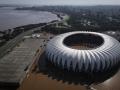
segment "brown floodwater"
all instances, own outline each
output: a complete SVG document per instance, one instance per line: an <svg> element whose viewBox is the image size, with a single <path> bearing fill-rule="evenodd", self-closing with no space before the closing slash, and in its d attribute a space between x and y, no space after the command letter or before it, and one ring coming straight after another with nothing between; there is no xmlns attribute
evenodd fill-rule
<svg viewBox="0 0 120 90"><path fill-rule="evenodd" d="M55 67L53 67L51 68L52 65L46 64L45 56L46 55L42 54L39 61L38 60L38 65L34 64L33 65L30 71L21 85L17 90L86 90L85 85L89 83L84 82L84 80L88 82L89 82L89 79L88 78L89 76L85 78L84 79L79 76L80 75L75 76L74 74L70 73L63 72ZM96 81L97 80L101 81L98 83L93 83L92 81L91 85L92 84L91 86L98 90L120 90L120 84L119 86L120 80L120 73L119 71L114 75L115 74L110 74L108 75L112 75L106 78L100 78L103 76L97 77ZM108 73L114 73L112 72L106 72ZM49 65L50 67L46 66Z"/></svg>

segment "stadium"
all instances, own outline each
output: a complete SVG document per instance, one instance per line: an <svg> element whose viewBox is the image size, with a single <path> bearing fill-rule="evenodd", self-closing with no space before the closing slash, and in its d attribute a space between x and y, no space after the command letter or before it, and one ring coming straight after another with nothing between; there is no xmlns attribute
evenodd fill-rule
<svg viewBox="0 0 120 90"><path fill-rule="evenodd" d="M120 61L120 44L117 40L112 37L105 34L94 32L74 31L76 32L70 32L63 34L57 36L50 40L47 45L45 53L48 60L56 66L62 69L62 70L66 70L74 72L102 72L107 71L113 68L114 67L119 65Z"/></svg>

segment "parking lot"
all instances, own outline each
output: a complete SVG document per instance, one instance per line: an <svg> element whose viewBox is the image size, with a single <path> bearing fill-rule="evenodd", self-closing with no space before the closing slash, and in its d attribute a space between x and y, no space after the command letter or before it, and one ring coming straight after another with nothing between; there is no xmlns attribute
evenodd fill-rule
<svg viewBox="0 0 120 90"><path fill-rule="evenodd" d="M40 37L39 38L33 37L29 37L31 38L24 39L19 43L18 43L16 47L9 51L4 57L0 59L0 84L3 85L3 84L6 85L14 85L12 86L17 85L19 85L21 83L33 62L36 60L38 54L40 54L40 52L44 49L46 45L45 45L50 37L50 35L40 33Z"/></svg>

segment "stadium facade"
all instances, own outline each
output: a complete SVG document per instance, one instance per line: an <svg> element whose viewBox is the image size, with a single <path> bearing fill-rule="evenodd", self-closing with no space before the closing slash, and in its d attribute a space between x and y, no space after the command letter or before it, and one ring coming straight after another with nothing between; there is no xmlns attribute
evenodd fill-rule
<svg viewBox="0 0 120 90"><path fill-rule="evenodd" d="M57 36L50 40L47 45L46 50L46 55L47 59L51 62L56 66L64 70L65 69L70 70L68 71L79 72L102 72L108 70L112 68L120 63L120 45L119 41L118 41L112 37L101 33L93 32L76 31L74 32L70 32L63 34Z"/></svg>

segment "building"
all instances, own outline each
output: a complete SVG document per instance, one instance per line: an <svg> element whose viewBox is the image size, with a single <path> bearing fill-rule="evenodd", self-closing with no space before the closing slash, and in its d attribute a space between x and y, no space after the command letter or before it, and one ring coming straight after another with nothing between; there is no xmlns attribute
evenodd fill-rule
<svg viewBox="0 0 120 90"><path fill-rule="evenodd" d="M120 44L117 40L110 36L101 33L93 32L89 32L77 31L75 32L71 32L59 35L50 40L47 45L46 50L46 55L47 59L51 62L56 66L64 70L66 70L76 72L101 72L106 71L116 66L120 63Z"/></svg>

